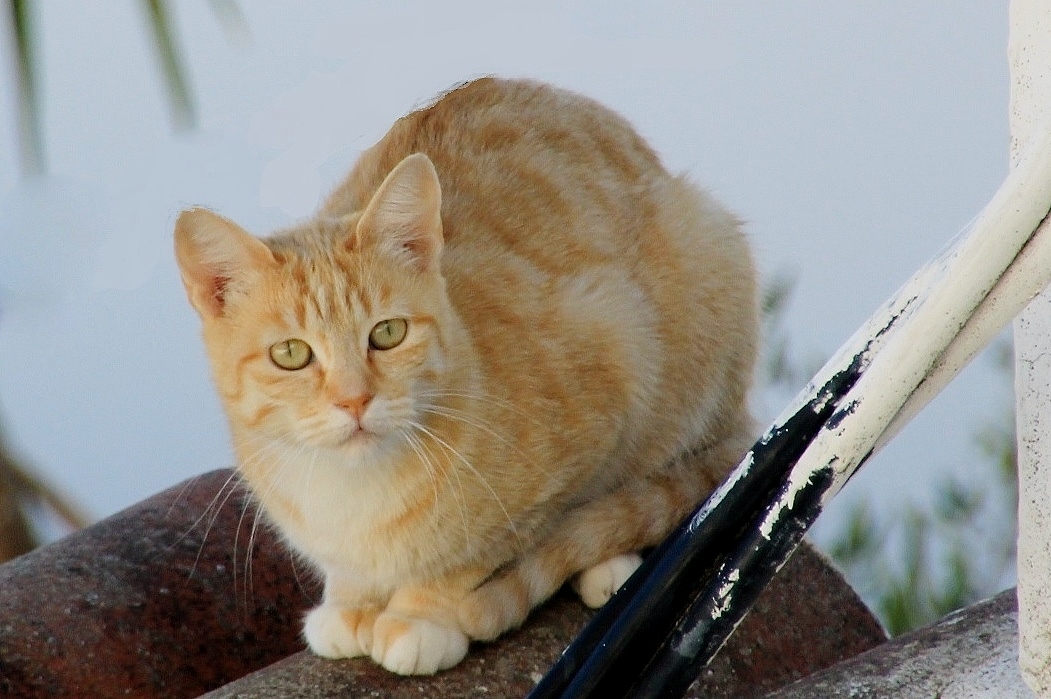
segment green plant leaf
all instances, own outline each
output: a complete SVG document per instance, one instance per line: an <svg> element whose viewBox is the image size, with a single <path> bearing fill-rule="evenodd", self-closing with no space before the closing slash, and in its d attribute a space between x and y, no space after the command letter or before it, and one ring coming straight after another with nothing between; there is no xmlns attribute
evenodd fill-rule
<svg viewBox="0 0 1051 699"><path fill-rule="evenodd" d="M41 129L40 102L36 77L36 67L32 24L33 24L32 12L27 0L8 0L8 7L14 33L17 68L17 94L19 118L19 145L23 174L37 174L45 170L45 157Z"/></svg>
<svg viewBox="0 0 1051 699"><path fill-rule="evenodd" d="M196 123L196 107L190 92L180 54L175 40L167 4L161 0L143 0L156 50L161 66L163 77L166 83L173 126L178 130L191 129Z"/></svg>

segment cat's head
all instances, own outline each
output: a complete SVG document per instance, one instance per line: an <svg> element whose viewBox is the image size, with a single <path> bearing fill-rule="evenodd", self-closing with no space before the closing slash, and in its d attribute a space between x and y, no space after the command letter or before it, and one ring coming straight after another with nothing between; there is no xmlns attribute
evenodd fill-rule
<svg viewBox="0 0 1051 699"><path fill-rule="evenodd" d="M175 234L176 255L189 299L201 317L213 374L239 445L250 452L272 443L366 453L405 442L404 433L420 423L427 403L445 386L455 354L457 320L450 309L440 268L443 245L440 186L432 163L420 154L407 157L387 177L364 210L339 219L315 221L264 241L252 236L232 222L203 208L186 211L178 219Z"/></svg>

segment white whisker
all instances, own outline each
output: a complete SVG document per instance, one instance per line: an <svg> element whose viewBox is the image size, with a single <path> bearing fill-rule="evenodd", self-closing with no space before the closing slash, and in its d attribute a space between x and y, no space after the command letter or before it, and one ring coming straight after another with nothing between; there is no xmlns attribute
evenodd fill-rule
<svg viewBox="0 0 1051 699"><path fill-rule="evenodd" d="M244 592L244 606L247 611L249 597L254 586L252 578L252 555L255 543L257 529L263 519L264 502L284 476L289 466L296 462L303 449L302 445L297 444L286 438L270 439L256 437L254 441L263 443L261 447L242 463L242 468L253 468L258 465L264 465L272 467L264 470L265 486L261 492L252 493L252 499L247 501L241 513L235 534L233 566L236 586L236 572L239 568L237 557L242 526L254 499L255 513L252 519L243 566ZM294 447L294 453L288 453L288 447ZM271 459L276 455L281 457L275 460ZM257 490L260 484L256 484Z"/></svg>
<svg viewBox="0 0 1051 699"><path fill-rule="evenodd" d="M545 428L545 424L534 415L524 411L511 401L501 399L491 395L459 389L436 388L420 390L417 395L422 398L459 398L492 406L506 410L523 418L538 427Z"/></svg>
<svg viewBox="0 0 1051 699"><path fill-rule="evenodd" d="M523 461L546 475L551 476L551 471L543 464L535 461L515 442L509 439L498 431L492 423L473 413L446 405L440 405L432 403L421 403L418 407L419 412L437 415L466 425L489 435L516 453ZM429 395L438 395L438 392L421 392L420 396Z"/></svg>
<svg viewBox="0 0 1051 699"><path fill-rule="evenodd" d="M207 520L208 522L204 529L195 559L188 574L188 579L192 578L195 573L209 535L223 507L240 484L236 482L238 475L235 470L223 483L198 517L169 549L185 540L190 534L194 530Z"/></svg>
<svg viewBox="0 0 1051 699"><path fill-rule="evenodd" d="M518 541L520 548L525 548L516 526L500 497L485 477L457 450L431 430L416 421L413 426L420 431L429 436L451 454L458 458L464 465L489 492L503 513L510 527L512 533Z"/></svg>
<svg viewBox="0 0 1051 699"><path fill-rule="evenodd" d="M437 480L440 471L446 482L451 485L448 471L452 470L457 480L457 487L460 495L457 499L455 491L451 491L451 495L456 502L463 526L465 545L470 548L471 537L467 514L466 499L459 473L454 469L440 469L437 465L437 459L424 442L417 436L406 430L402 430L402 434L424 464L427 470L431 480L436 503L440 497Z"/></svg>

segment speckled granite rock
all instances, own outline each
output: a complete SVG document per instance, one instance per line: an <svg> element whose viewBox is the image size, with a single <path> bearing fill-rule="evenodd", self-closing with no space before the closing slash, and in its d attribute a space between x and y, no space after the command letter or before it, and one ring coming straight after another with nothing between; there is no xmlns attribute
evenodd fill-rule
<svg viewBox="0 0 1051 699"><path fill-rule="evenodd" d="M215 688L210 697L511 697L524 695L587 620L588 610L566 593L539 611L523 629L495 643L476 646L461 666L431 678L399 678L364 660L324 661L302 652L298 619L320 594L319 586L293 564L273 535L260 526L246 561L256 511L240 491L223 490L231 473L219 470L168 490L71 537L0 566L0 696L95 697L136 696L192 697ZM843 580L809 549L803 547L763 594L751 614L694 688L695 696L755 697L882 642L882 631Z"/></svg>
<svg viewBox="0 0 1051 699"><path fill-rule="evenodd" d="M246 559L255 511L225 471L210 473L148 499L92 527L0 566L0 696L32 697L194 696L303 649L298 634L298 615L318 593L316 584L292 576L289 556L262 526L256 531L251 559Z"/></svg>

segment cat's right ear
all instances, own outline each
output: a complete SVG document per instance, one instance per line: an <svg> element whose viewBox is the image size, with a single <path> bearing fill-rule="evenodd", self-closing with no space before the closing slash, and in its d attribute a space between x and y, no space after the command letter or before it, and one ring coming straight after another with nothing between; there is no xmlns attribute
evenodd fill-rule
<svg viewBox="0 0 1051 699"><path fill-rule="evenodd" d="M243 289L252 278L265 268L277 264L268 246L233 222L207 209L194 208L181 213L175 225L175 252L183 283L191 303L204 320L208 320L222 316L231 294Z"/></svg>
<svg viewBox="0 0 1051 699"><path fill-rule="evenodd" d="M372 245L410 263L414 267L420 270L436 269L443 246L443 235L441 215L441 187L435 167L427 156L420 152L405 157L387 176L371 199L357 223L357 234L364 245Z"/></svg>

